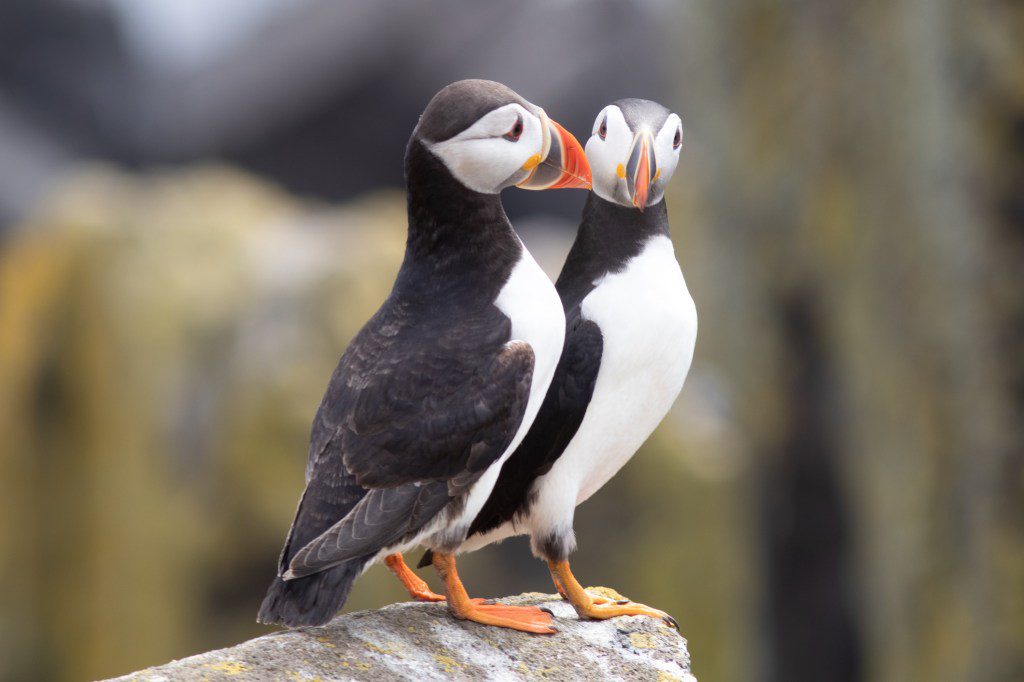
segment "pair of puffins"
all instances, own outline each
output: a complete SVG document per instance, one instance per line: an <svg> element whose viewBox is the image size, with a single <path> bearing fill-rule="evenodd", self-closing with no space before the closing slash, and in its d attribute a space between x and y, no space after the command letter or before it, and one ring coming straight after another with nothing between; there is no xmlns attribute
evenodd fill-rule
<svg viewBox="0 0 1024 682"><path fill-rule="evenodd" d="M676 625L666 613L638 603L611 600L586 592L571 572L567 558L575 548L573 513L628 461L669 411L689 370L696 337L696 313L671 243L664 194L679 158L683 134L680 117L655 102L624 98L600 111L585 149L541 109L500 83L468 79L449 85L432 98L411 135L405 161L408 202L408 237L404 258L389 296L344 351L313 420L304 489L273 582L258 614L261 622L300 626L327 623L343 605L357 576L382 558L417 600L445 601L456 618L541 634L555 632L550 612L469 598L456 570L456 555L514 535L529 534L533 553L548 564L555 586L583 619L646 614ZM503 210L499 193L511 186L527 189L589 188L577 237L554 285L522 244ZM403 562L401 552L420 544L428 549L421 564L432 563L443 581L446 595L437 595Z"/></svg>

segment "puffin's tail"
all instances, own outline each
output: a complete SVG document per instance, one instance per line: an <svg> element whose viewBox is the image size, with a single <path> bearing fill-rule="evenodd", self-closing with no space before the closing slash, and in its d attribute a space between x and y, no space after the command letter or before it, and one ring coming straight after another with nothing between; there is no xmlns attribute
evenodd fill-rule
<svg viewBox="0 0 1024 682"><path fill-rule="evenodd" d="M257 621L266 624L280 624L290 627L323 625L330 621L342 607L347 599L354 581L359 576L367 562L367 558L360 557L308 576L286 581L276 576L260 608Z"/></svg>

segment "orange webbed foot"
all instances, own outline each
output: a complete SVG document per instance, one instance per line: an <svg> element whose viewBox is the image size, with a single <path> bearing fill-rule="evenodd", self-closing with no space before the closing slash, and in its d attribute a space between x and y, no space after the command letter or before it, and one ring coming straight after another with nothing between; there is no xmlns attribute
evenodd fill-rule
<svg viewBox="0 0 1024 682"><path fill-rule="evenodd" d="M456 618L492 626L502 627L535 634L552 634L558 631L553 626L553 616L548 612L536 607L528 607L505 605L485 599L470 599L457 574L455 559L452 555L434 551L432 562L444 581L449 610Z"/></svg>
<svg viewBox="0 0 1024 682"><path fill-rule="evenodd" d="M526 607L514 606L497 603L486 603L487 600L480 600L474 599L467 605L458 610L452 609L453 614L457 618L492 626L504 627L534 634L553 634L558 631L553 625L553 618L551 614L536 607Z"/></svg>
<svg viewBox="0 0 1024 682"><path fill-rule="evenodd" d="M669 614L658 609L626 600L612 602L603 598L598 598L604 600L603 604L592 601L588 604L572 604L581 617L599 620L628 615L641 615L660 619L665 624L678 630L679 628L677 621Z"/></svg>
<svg viewBox="0 0 1024 682"><path fill-rule="evenodd" d="M567 561L548 562L554 583L560 594L571 603L580 617L600 620L627 615L642 615L657 618L669 626L679 630L678 622L666 612L622 598L616 599L609 596L594 594L581 586L572 574ZM614 593L618 597L623 597L617 593ZM604 589L610 593L614 591Z"/></svg>

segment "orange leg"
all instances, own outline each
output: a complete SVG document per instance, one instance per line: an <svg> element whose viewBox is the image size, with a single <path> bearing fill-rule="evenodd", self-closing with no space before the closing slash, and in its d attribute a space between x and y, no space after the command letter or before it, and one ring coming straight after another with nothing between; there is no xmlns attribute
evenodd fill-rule
<svg viewBox="0 0 1024 682"><path fill-rule="evenodd" d="M430 589L428 584L413 572L405 563L401 553L395 553L385 557L384 562L393 573L397 576L412 598L419 601L436 602L445 601L445 596L436 594Z"/></svg>
<svg viewBox="0 0 1024 682"><path fill-rule="evenodd" d="M481 600L471 600L458 576L454 556L434 551L432 563L444 581L449 609L456 618L468 620L486 625L502 627L538 634L552 634L557 631L552 625L552 614L535 607L521 607L488 603Z"/></svg>
<svg viewBox="0 0 1024 682"><path fill-rule="evenodd" d="M578 582L573 575L567 561L547 562L556 587L574 607L581 618L604 619L626 615L643 615L659 618L668 625L678 629L678 625L674 618L662 611L651 607L626 600L614 601L589 594Z"/></svg>
<svg viewBox="0 0 1024 682"><path fill-rule="evenodd" d="M563 600L569 601L569 597L565 589L559 581L558 577L552 572L552 579L558 593ZM614 600L599 595L595 595L589 592L587 593L591 598L592 602L595 604L604 604L612 602Z"/></svg>

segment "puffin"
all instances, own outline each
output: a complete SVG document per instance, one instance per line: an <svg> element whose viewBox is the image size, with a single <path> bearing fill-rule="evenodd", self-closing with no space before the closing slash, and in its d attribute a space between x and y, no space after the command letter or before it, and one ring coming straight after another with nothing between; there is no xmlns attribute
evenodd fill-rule
<svg viewBox="0 0 1024 682"><path fill-rule="evenodd" d="M493 488L503 463L519 445L540 408L563 348L565 322L554 286L516 235L503 209L499 192L511 186L535 190L591 186L589 167L581 144L541 109L501 83L465 79L442 88L428 103L410 137L405 156L408 226L405 254L389 296L347 347L331 377L312 424L303 491L273 579L258 614L258 622L294 627L326 624L343 606L358 575L382 557L413 593L426 587L403 563L400 552L418 544L428 548L444 585L448 608L457 618L535 633L554 633L549 612L470 599L458 576L453 555Z"/></svg>
<svg viewBox="0 0 1024 682"><path fill-rule="evenodd" d="M504 465L492 493L475 518L460 551L472 551L510 536L529 534L533 555L546 562L558 592L573 605L580 618L603 619L621 615L648 615L679 627L666 612L629 601L614 601L586 592L574 576L568 560L576 545L573 523L575 507L592 496L627 463L665 416L681 390L691 364L697 333L696 309L675 256L664 198L665 189L678 163L683 136L681 117L656 102L625 98L608 105L597 116L586 149L594 183L584 207L577 235L555 284L567 321L563 351L542 406L528 433Z"/></svg>

